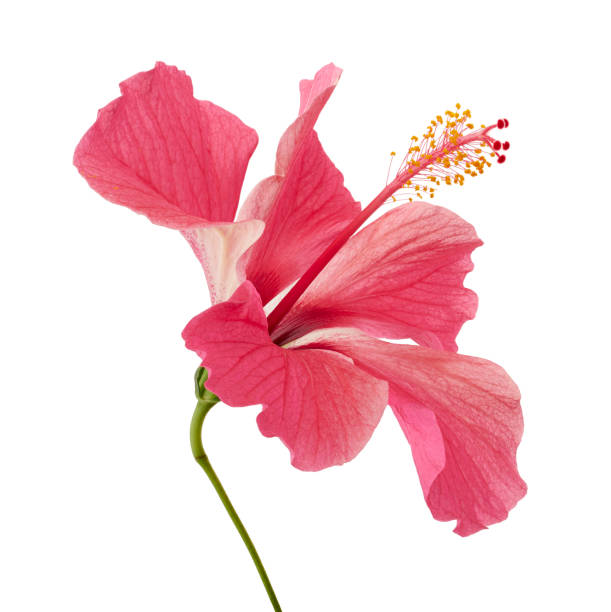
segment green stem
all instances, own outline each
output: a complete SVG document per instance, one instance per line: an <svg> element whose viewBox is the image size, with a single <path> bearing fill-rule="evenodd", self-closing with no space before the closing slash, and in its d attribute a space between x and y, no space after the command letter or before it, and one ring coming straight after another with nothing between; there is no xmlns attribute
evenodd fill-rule
<svg viewBox="0 0 611 612"><path fill-rule="evenodd" d="M196 393L198 400L192 419L190 429L190 440L192 452L195 459L202 468L211 482L250 554L265 588L275 612L281 612L281 609L264 567L253 543L214 470L204 450L202 442L202 428L205 417L211 408L220 401L218 397L205 388L204 384L207 378L207 373L203 368L199 368L195 375L196 385Z"/></svg>

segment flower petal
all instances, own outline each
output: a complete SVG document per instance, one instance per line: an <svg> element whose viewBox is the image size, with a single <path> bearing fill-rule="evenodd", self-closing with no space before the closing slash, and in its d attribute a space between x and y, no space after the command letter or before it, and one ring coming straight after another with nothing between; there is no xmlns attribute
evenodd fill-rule
<svg viewBox="0 0 611 612"><path fill-rule="evenodd" d="M349 461L357 455L371 436L380 419L388 398L388 384L367 374L342 355L324 350L285 350L273 344L268 335L266 321L259 296L251 283L245 282L230 300L216 305L194 318L182 332L188 348L199 354L209 371L206 386L230 406L241 406L263 403L263 409L258 418L259 427L265 436L278 436L290 450L292 465L303 470L317 470Z"/></svg>
<svg viewBox="0 0 611 612"><path fill-rule="evenodd" d="M99 111L97 120L78 145L74 157L74 163L93 189L112 202L126 206L139 213L144 214L154 223L174 228L185 228L203 224L201 220L229 222L233 220L248 161L257 144L257 134L232 114L209 102L194 99L191 79L183 72L158 62L153 70L140 73L121 83L122 96Z"/></svg>
<svg viewBox="0 0 611 612"><path fill-rule="evenodd" d="M361 209L343 185L343 177L324 152L313 129L317 118L335 87L341 71L332 64L319 71L313 81L302 82L301 114L282 136L277 151L275 175L266 179L257 185L238 214L240 220L256 218L265 221L265 229L262 236L242 260L241 265L245 275L255 286L265 304L306 270L315 258Z"/></svg>
<svg viewBox="0 0 611 612"><path fill-rule="evenodd" d="M340 78L342 70L332 63L325 66L318 71L313 80L304 79L299 83L300 93L300 104L299 115L301 115L312 107L313 104L320 104L319 97L324 96L321 99L322 105L324 105Z"/></svg>
<svg viewBox="0 0 611 612"><path fill-rule="evenodd" d="M262 234L264 227L264 221L252 220L233 223L214 223L181 231L191 246L203 267L209 287L212 304L229 299L244 279L239 277L237 262L243 254Z"/></svg>
<svg viewBox="0 0 611 612"><path fill-rule="evenodd" d="M354 326L373 335L391 338L411 338L421 344L435 348L457 351L455 338L463 323L474 316L477 306L477 295L462 285L464 277L473 267L470 258L471 250L482 244L472 226L449 210L422 202L403 205L387 213L352 237L322 271L275 330L272 339L282 344L316 328Z"/></svg>
<svg viewBox="0 0 611 612"><path fill-rule="evenodd" d="M390 383L389 402L412 447L413 454L427 503L434 517L443 521L457 519L456 533L465 536L505 519L509 511L526 494L526 487L516 468L516 450L521 438L523 427L519 389L500 366L483 359L408 345L390 344L354 331L323 330L301 339L297 343L305 347L338 350L351 358L358 367Z"/></svg>

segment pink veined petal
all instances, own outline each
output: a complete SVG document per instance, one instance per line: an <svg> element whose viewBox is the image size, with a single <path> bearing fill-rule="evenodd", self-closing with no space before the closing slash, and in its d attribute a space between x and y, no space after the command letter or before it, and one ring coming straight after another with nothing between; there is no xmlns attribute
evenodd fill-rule
<svg viewBox="0 0 611 612"><path fill-rule="evenodd" d="M244 279L239 277L237 263L241 256L262 234L265 222L254 219L235 223L215 223L182 231L203 267L209 287L212 304L229 299Z"/></svg>
<svg viewBox="0 0 611 612"><path fill-rule="evenodd" d="M190 78L183 72L159 62L152 71L140 73L121 83L122 96L99 111L97 120L81 140L75 152L74 163L93 189L112 202L126 206L146 216L154 223L180 229L201 225L203 221L233 221L247 164L257 144L256 132L244 124L235 116L212 103L195 99Z"/></svg>
<svg viewBox="0 0 611 612"><path fill-rule="evenodd" d="M357 455L371 436L380 419L388 398L388 384L365 373L343 355L323 350L287 350L272 344L267 331L267 324L259 296L251 283L245 281L230 300L216 305L196 317L188 324L183 333L187 347L198 353L209 373L206 386L228 404L234 406L264 404L257 420L261 431L265 436L278 436L290 450L292 465L303 470L318 470L349 461Z"/></svg>
<svg viewBox="0 0 611 612"><path fill-rule="evenodd" d="M405 410L399 418L402 429L406 436L410 445L425 498L427 498L432 484L445 467L446 460L444 440L436 419L434 412L426 408L422 408L414 404L409 410Z"/></svg>
<svg viewBox="0 0 611 612"><path fill-rule="evenodd" d="M297 344L340 351L351 358L358 367L390 383L389 402L412 447L413 454L427 503L434 517L443 521L457 519L455 532L464 537L505 519L508 513L525 494L527 489L517 470L516 453L523 429L519 389L502 368L488 360L414 346L387 343L351 330L322 330L299 340Z"/></svg>
<svg viewBox="0 0 611 612"><path fill-rule="evenodd" d="M333 64L328 64L319 70L313 80L304 79L299 83L300 93L300 104L299 115L301 115L310 108L313 103L322 95L326 95L326 91L331 90L335 87L339 80L342 70Z"/></svg>
<svg viewBox="0 0 611 612"><path fill-rule="evenodd" d="M356 327L372 335L393 338L411 338L420 344L434 348L456 351L455 337L465 321L474 317L477 306L477 295L463 286L464 277L473 268L469 254L481 243L472 226L447 209L422 202L413 202L391 210L352 237L322 271L274 331L273 339L281 344L320 327Z"/></svg>
<svg viewBox="0 0 611 612"><path fill-rule="evenodd" d="M333 90L341 71L331 64L321 70L306 88L305 100L302 86L302 113L283 135L278 146L275 175L266 179L257 185L238 214L240 220L255 218L266 222L264 234L239 262L246 278L253 282L265 304L300 275L359 211L360 207L344 186L343 177L324 152L313 129L317 118Z"/></svg>
<svg viewBox="0 0 611 612"><path fill-rule="evenodd" d="M306 142L313 130L319 115L333 92L343 71L331 63L318 71L312 81L304 80L300 81L300 109L299 116L283 134L278 145L275 171L276 175L287 175L298 151ZM304 100L303 86L307 92Z"/></svg>

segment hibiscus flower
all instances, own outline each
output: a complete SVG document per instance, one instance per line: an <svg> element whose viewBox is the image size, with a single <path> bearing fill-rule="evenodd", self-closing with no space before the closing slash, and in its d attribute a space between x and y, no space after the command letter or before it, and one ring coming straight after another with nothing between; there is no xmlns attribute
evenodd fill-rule
<svg viewBox="0 0 611 612"><path fill-rule="evenodd" d="M472 266L470 254L481 243L472 226L450 211L410 196L433 195L438 184L463 182L465 174L476 176L488 166L485 150L501 163L506 157L493 152L509 146L491 138L492 127L506 128L506 120L475 130L468 111L447 111L446 118L436 117L420 145L414 142L395 177L363 211L344 186L343 177L324 152L313 127L342 73L332 64L321 69L312 80L301 81L299 114L280 139L274 175L257 184L235 217L246 166L258 140L255 132L223 108L194 98L190 79L183 72L160 63L151 71L135 75L121 84L122 96L104 108L77 148L74 163L93 188L109 200L128 207L156 223L182 231L204 268L213 305L189 323L183 333L187 346L197 352L210 375L204 386L229 406L263 405L257 424L264 435L279 437L290 450L292 465L303 470L318 470L352 460L369 440L388 404L409 441L427 504L437 520L458 520L455 531L464 537L503 519L527 490L516 469L516 451L523 430L518 388L501 367L486 360L457 354L455 338L463 323L475 315L477 296L462 284ZM367 218L388 200L408 199L363 228ZM392 343L378 339L410 339L420 345Z"/></svg>

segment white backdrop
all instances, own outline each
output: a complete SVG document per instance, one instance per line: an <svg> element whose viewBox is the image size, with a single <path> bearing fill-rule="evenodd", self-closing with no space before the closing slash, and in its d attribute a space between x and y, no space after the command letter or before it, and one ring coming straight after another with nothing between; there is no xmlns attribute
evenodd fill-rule
<svg viewBox="0 0 611 612"><path fill-rule="evenodd" d="M201 268L181 235L107 202L90 190L71 164L73 149L102 106L118 95L118 82L163 60L189 72L197 95L227 108L259 132L260 143L248 170L244 192L272 171L276 143L298 111L298 81L332 60L346 71L317 126L322 142L356 199L366 202L383 187L390 150L402 151L434 115L459 101L470 107L478 124L509 117L510 159L462 188L441 189L436 200L473 223L486 244L474 253L475 270L466 281L480 296L478 317L465 325L458 339L461 352L485 357L502 364L522 388L525 424L518 465L531 490L505 522L465 539L452 533L453 524L434 521L425 505L407 443L389 411L367 447L351 464L314 474L293 470L281 441L261 437L254 420L259 408L214 408L203 432L209 454L256 543L285 612L369 611L608 610L609 492L609 307L608 62L610 51L603 2L234 2L106 1L102 3L50 2L12 3L2 17L2 237L2 398L0 436L1 608L8 611L264 611L271 610L250 559L208 482L189 454L188 427L194 404L191 376L199 362L180 340L185 323L209 304Z"/></svg>

